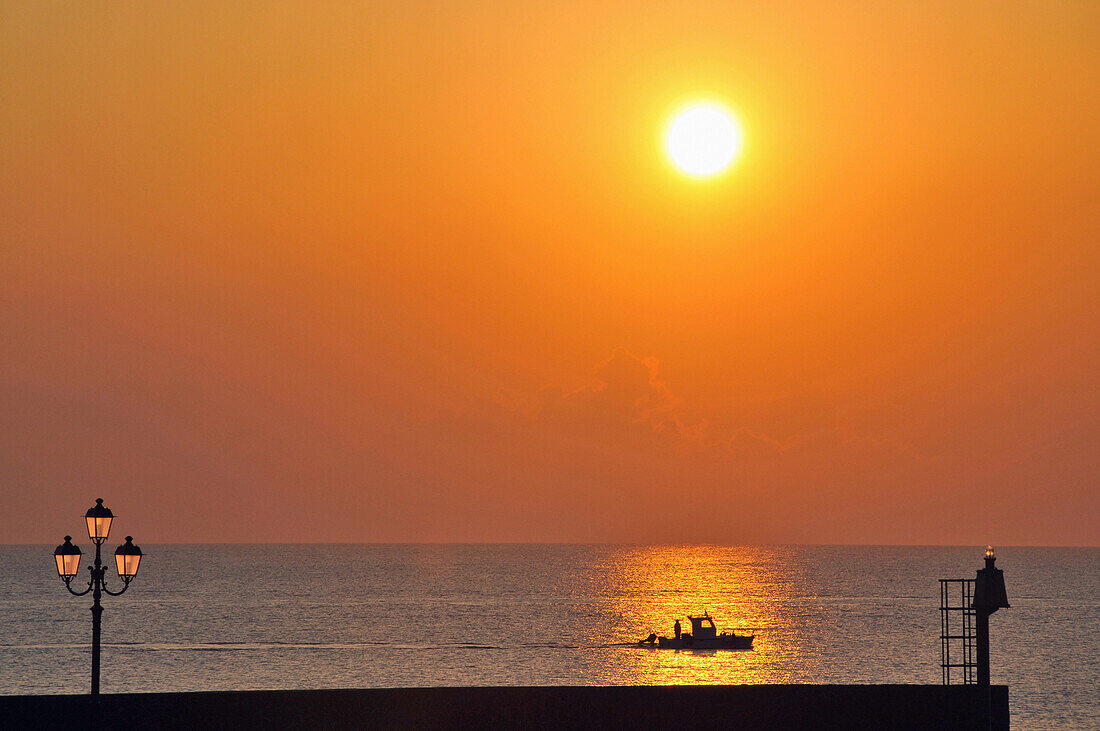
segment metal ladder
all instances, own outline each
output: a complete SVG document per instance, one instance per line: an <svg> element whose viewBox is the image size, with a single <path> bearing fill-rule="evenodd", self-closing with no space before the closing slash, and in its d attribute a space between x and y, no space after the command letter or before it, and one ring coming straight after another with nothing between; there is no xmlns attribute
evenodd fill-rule
<svg viewBox="0 0 1100 731"><path fill-rule="evenodd" d="M977 684L976 639L976 614L973 605L975 579L940 579L941 657L942 683L947 686L952 683L953 676L961 676L962 684Z"/></svg>

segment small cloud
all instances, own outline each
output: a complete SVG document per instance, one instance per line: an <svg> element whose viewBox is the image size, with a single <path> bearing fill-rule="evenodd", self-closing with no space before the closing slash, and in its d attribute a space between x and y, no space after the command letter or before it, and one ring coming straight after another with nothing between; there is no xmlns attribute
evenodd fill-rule
<svg viewBox="0 0 1100 731"><path fill-rule="evenodd" d="M680 420L677 411L679 401L659 375L659 360L651 357L640 357L623 348L618 348L611 357L597 364L594 371L598 383L569 393L559 388L548 388L539 393L536 419L541 421L576 425L580 423L610 427L636 427L642 424L657 432L680 432Z"/></svg>
<svg viewBox="0 0 1100 731"><path fill-rule="evenodd" d="M725 441L726 446L735 454L777 454L788 450L794 443L794 439L780 440L766 434L757 432L745 427L735 429L733 434Z"/></svg>
<svg viewBox="0 0 1100 731"><path fill-rule="evenodd" d="M909 454L907 445L861 435L844 427L814 423L794 432L747 426L715 427L705 420L686 421L681 409L681 401L661 377L658 358L639 356L622 347L594 366L595 383L571 392L556 386L547 386L531 398L504 391L493 403L483 403L469 415L482 424L511 425L508 429L523 428L535 433L552 430L572 444L597 443L606 439L627 440L643 451L659 445L672 446L681 452L733 459L742 464L767 463L780 456L788 460L806 459L808 455L872 453ZM742 420L730 413L720 420L730 426Z"/></svg>

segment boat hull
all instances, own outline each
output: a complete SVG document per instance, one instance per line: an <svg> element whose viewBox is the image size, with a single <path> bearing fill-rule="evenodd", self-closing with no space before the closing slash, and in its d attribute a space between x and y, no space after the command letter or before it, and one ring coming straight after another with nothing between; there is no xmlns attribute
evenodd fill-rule
<svg viewBox="0 0 1100 731"><path fill-rule="evenodd" d="M657 648L666 649L718 650L751 650L755 635L727 635L714 638L702 638L684 637L680 638L658 637Z"/></svg>

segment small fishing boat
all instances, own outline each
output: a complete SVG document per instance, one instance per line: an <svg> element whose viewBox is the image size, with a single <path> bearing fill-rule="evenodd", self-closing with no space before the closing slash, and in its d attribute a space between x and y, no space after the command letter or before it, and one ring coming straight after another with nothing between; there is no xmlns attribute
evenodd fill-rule
<svg viewBox="0 0 1100 731"><path fill-rule="evenodd" d="M657 636L652 634L638 644L653 646L663 649L721 650L751 650L755 635L739 634L734 631L718 633L712 617L706 611L701 617L688 616L692 627L691 632L680 632L678 619L676 622L676 631L673 637Z"/></svg>

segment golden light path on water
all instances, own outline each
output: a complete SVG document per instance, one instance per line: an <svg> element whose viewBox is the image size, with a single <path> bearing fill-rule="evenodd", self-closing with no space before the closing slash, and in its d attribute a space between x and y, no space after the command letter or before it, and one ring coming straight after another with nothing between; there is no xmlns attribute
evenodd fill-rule
<svg viewBox="0 0 1100 731"><path fill-rule="evenodd" d="M709 611L720 631L755 629L754 651L677 651L641 648L616 655L614 667L605 668L606 678L620 684L720 684L805 682L817 675L829 622L821 605L808 600L798 566L780 565L784 552L755 547L671 546L634 548L619 558L609 590L612 612L619 613L615 624L616 642L632 643L652 632L671 637L676 617L689 629L687 616Z"/></svg>

